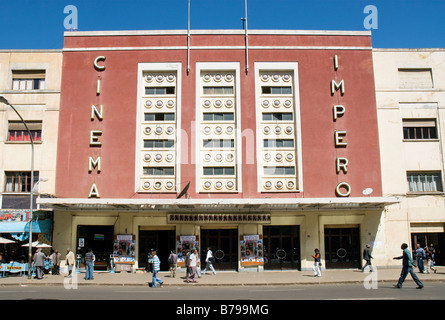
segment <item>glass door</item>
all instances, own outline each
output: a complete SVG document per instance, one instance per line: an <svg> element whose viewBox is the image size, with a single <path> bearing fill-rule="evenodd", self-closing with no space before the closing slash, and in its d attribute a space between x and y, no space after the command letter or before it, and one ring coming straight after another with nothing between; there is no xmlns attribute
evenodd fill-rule
<svg viewBox="0 0 445 320"><path fill-rule="evenodd" d="M264 268L270 270L293 269L300 269L300 247L299 226L263 226L264 252Z"/></svg>
<svg viewBox="0 0 445 320"><path fill-rule="evenodd" d="M325 258L326 268L360 268L360 248L359 227L353 228L324 228L325 238Z"/></svg>
<svg viewBox="0 0 445 320"><path fill-rule="evenodd" d="M238 244L239 242L237 229L201 229L201 246L200 250L201 254L201 268L205 268L205 262L207 247L210 247L216 259L215 263L213 263L215 270L237 270L238 266Z"/></svg>

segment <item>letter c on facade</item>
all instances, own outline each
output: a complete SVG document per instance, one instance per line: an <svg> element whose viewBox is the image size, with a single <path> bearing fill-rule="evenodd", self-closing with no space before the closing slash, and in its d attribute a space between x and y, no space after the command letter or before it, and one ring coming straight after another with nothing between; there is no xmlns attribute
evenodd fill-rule
<svg viewBox="0 0 445 320"><path fill-rule="evenodd" d="M106 57L104 56L98 56L94 61L94 65L95 69L101 71L105 70L105 66L103 65L98 65L98 62L101 61L105 61Z"/></svg>

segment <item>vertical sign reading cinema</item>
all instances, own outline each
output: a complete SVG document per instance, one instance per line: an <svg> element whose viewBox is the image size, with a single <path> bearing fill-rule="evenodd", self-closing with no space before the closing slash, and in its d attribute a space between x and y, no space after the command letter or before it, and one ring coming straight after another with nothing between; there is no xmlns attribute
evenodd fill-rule
<svg viewBox="0 0 445 320"><path fill-rule="evenodd" d="M99 148L102 146L102 142L99 140L102 135L102 130L94 130L94 129L90 131L90 139L89 143L90 147ZM91 120L93 123L97 121L103 121L103 112L104 110L103 105L95 106L97 105L92 105L91 110ZM101 171L101 156L96 157L90 156L89 159L89 167L88 171L90 174L95 170L99 175ZM92 183L88 197L89 198L95 197L96 198L100 198L99 190L96 183ZM99 65L99 61L104 61L106 56L98 56L94 61L94 66L97 71L101 71L105 70L105 65ZM100 75L97 80L96 89L96 95L99 96L101 92L101 80Z"/></svg>
<svg viewBox="0 0 445 320"><path fill-rule="evenodd" d="M335 148L347 148L347 143L345 140L346 134L346 130L335 130L334 133ZM349 162L346 157L336 157L336 171L337 175L341 174L347 174L347 167ZM342 197L346 197L350 195L351 191L351 186L346 182L339 182L336 187L336 195ZM338 84L335 80L331 80L331 94L333 97L336 91L340 91L340 95L343 96L345 93L345 87L343 79L338 82ZM338 104L333 106L333 121L335 122L341 117L345 114L346 108L342 105ZM339 67L338 61L338 57L336 54L334 57L334 70L337 71Z"/></svg>

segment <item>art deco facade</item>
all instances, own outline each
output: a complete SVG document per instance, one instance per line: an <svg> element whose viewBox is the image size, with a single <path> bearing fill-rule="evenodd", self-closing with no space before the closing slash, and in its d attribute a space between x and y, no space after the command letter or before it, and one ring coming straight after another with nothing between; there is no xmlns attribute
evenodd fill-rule
<svg viewBox="0 0 445 320"><path fill-rule="evenodd" d="M360 267L363 244L384 241L381 225L386 205L397 202L396 198L383 196L371 36L369 32L296 31L249 31L248 47L244 31L193 31L189 39L186 31L65 32L57 155L55 198L38 201L54 210L54 245L61 248L71 247L82 253L88 247L93 247L104 268L112 251L118 258L119 268L145 267L148 250L156 247L163 261L172 249L182 254L184 248L198 246L201 252L210 246L217 255L217 268L233 270L296 269L311 269L313 249L320 248L326 268ZM375 265L388 264L385 247L374 248Z"/></svg>

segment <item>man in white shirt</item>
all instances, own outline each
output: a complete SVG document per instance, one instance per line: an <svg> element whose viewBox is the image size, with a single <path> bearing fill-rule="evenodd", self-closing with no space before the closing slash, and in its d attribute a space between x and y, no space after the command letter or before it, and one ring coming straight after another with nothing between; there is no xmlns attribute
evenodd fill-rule
<svg viewBox="0 0 445 320"><path fill-rule="evenodd" d="M206 274L208 268L210 268L215 276L216 272L213 266L214 258L213 254L209 247L207 249L206 262L206 266L204 270L203 269L203 274Z"/></svg>
<svg viewBox="0 0 445 320"><path fill-rule="evenodd" d="M68 248L67 249L66 260L66 264L68 267L68 275L67 277L71 278L71 274L75 263L75 257L73 252Z"/></svg>
<svg viewBox="0 0 445 320"><path fill-rule="evenodd" d="M190 254L190 258L188 267L190 268L190 274L188 278L187 277L186 282L197 282L195 279L197 262L197 258L196 253L197 255L197 250L196 248L192 250L192 254Z"/></svg>

